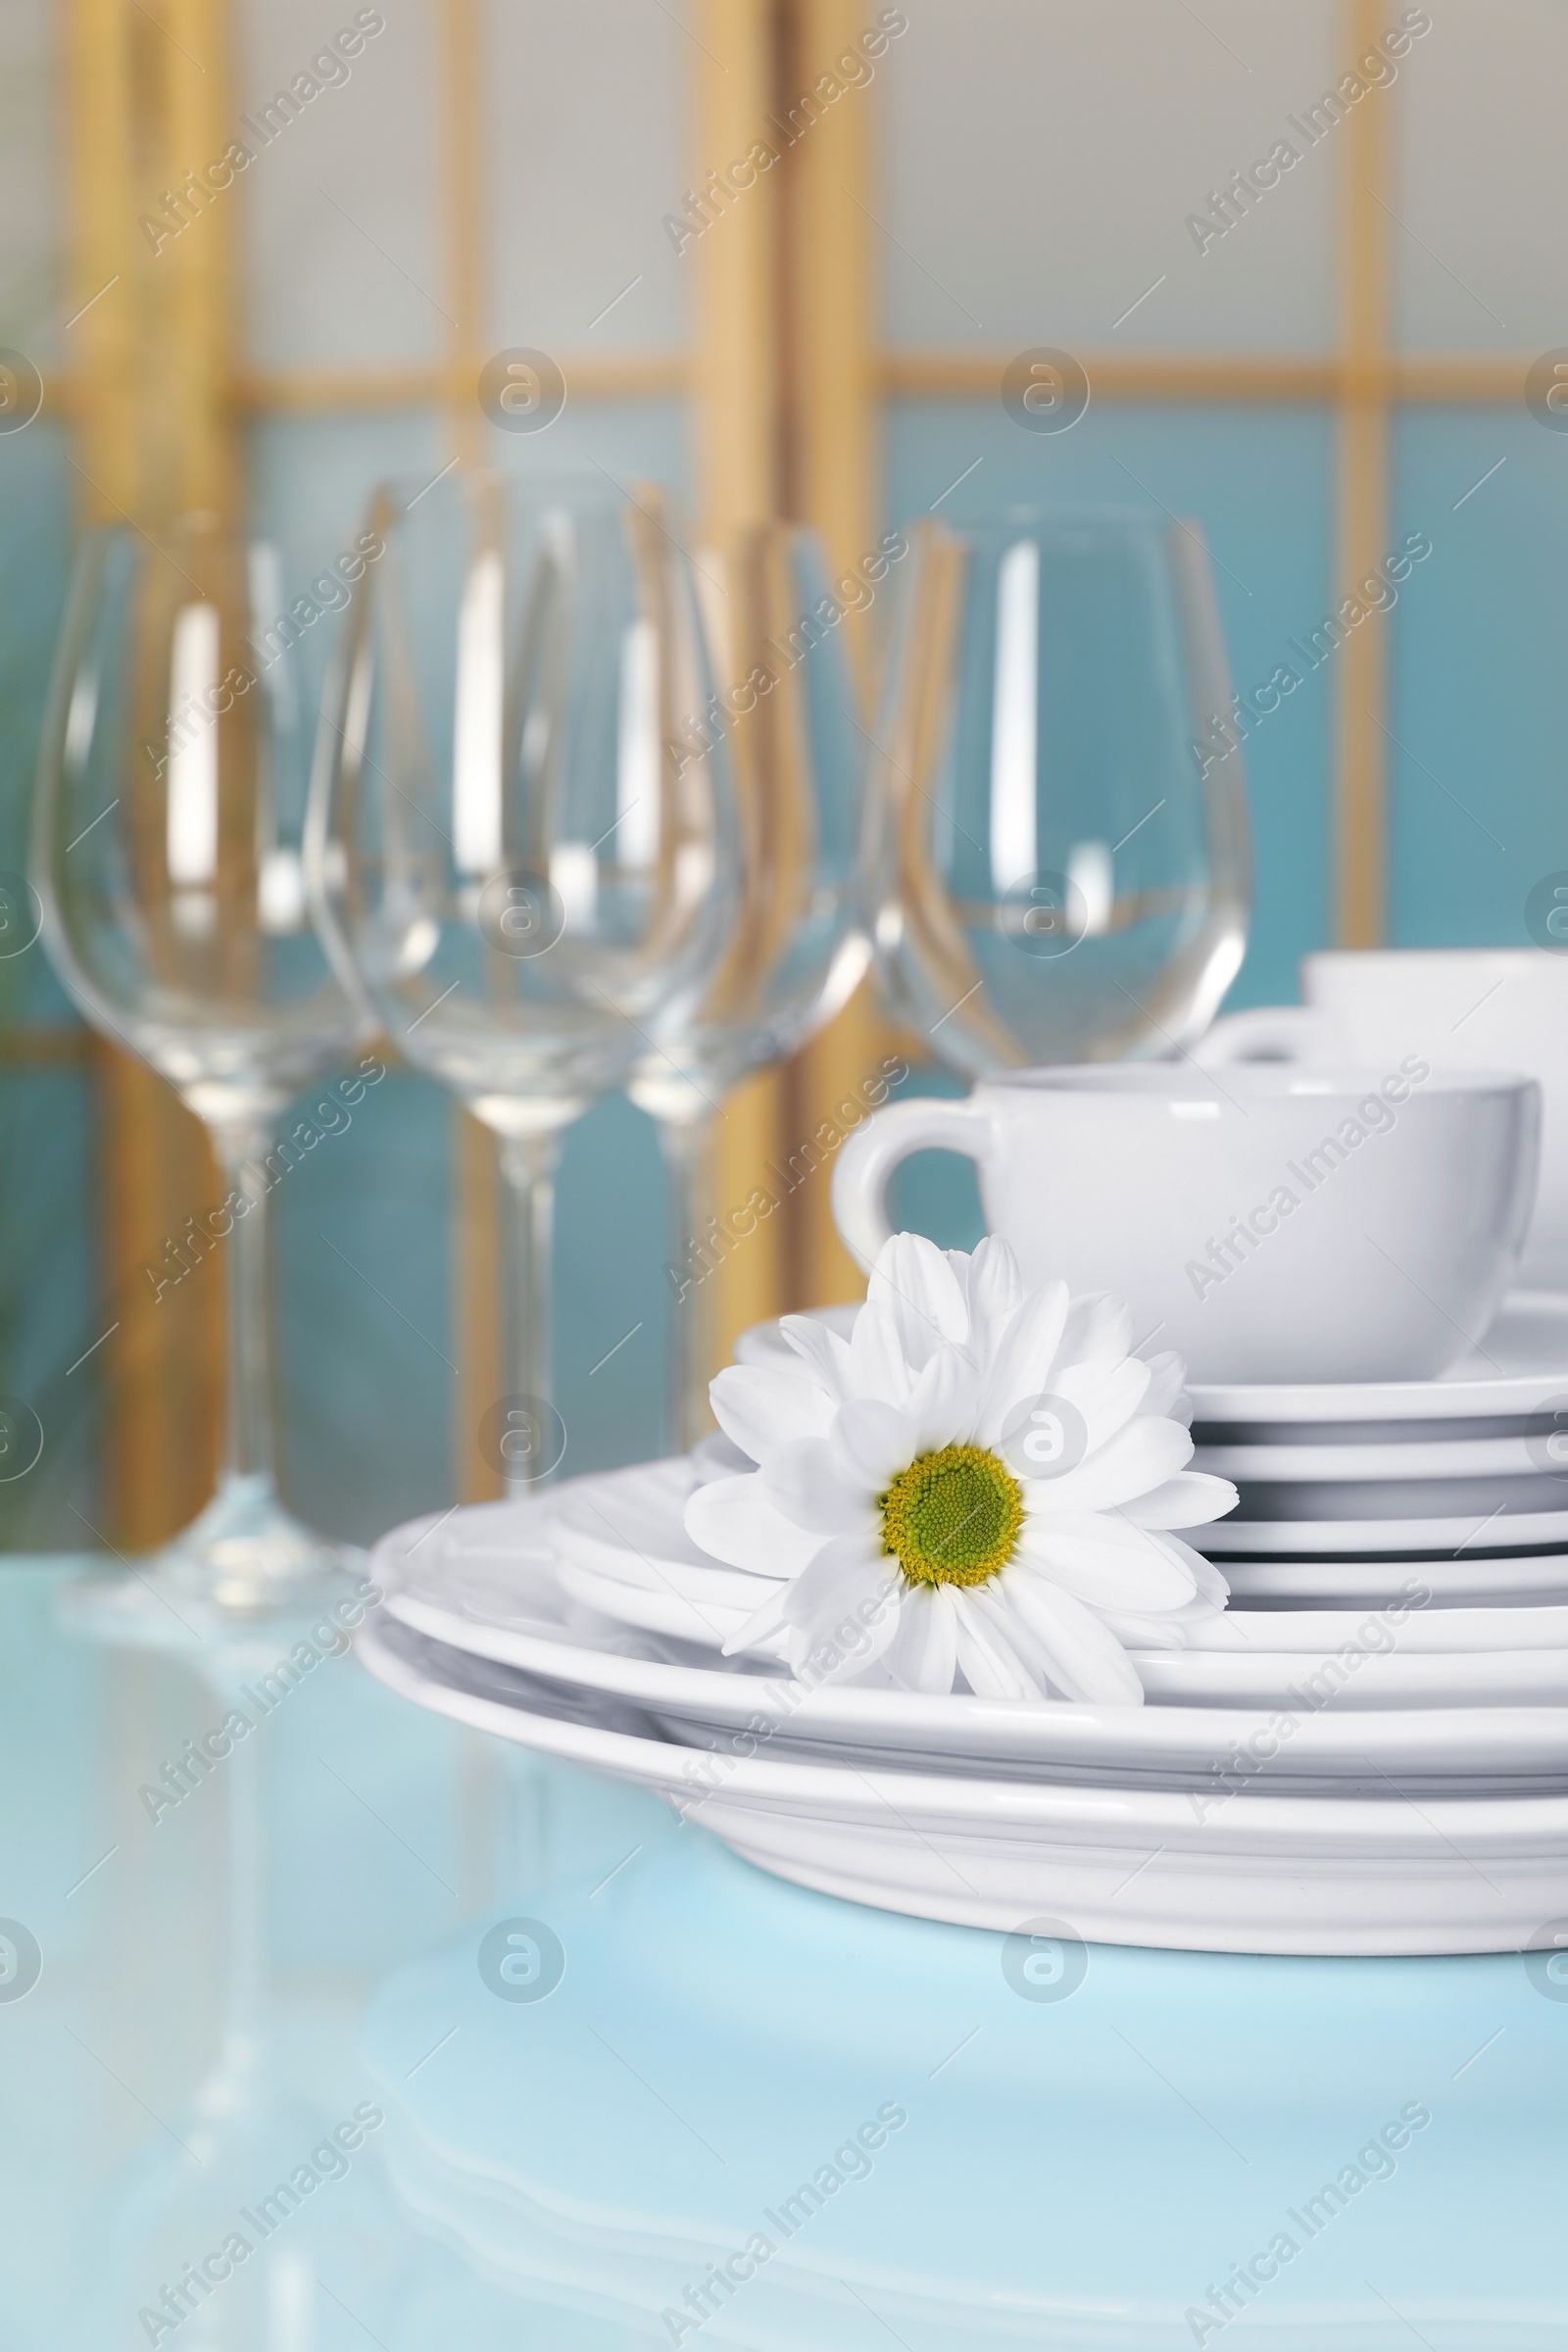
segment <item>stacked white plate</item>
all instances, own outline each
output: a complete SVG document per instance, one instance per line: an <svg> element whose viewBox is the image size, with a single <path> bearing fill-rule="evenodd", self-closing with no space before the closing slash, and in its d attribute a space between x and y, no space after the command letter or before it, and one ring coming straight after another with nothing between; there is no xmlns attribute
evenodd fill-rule
<svg viewBox="0 0 1568 2352"><path fill-rule="evenodd" d="M389 1600L361 1642L369 1668L419 1703L552 1753L651 1787L749 1858L801 1883L894 1909L1009 1931L1044 1919L1084 1939L1230 1950L1372 1953L1520 1949L1568 1914L1568 1513L1538 1509L1568 1387L1568 1300L1516 1298L1488 1338L1485 1355L1435 1384L1194 1391L1199 1464L1238 1479L1245 1514L1197 1533L1232 1584L1232 1607L1187 1650L1133 1653L1148 1698L1143 1709L909 1694L890 1688L803 1687L775 1659L722 1657L722 1643L754 1606L752 1581L699 1552L683 1532L685 1496L719 1461L678 1460L566 1482L535 1502L482 1506L395 1531L372 1563ZM754 1361L782 1344L766 1326L741 1344Z"/></svg>
<svg viewBox="0 0 1568 2352"><path fill-rule="evenodd" d="M1223 1567L1236 1597L1250 1604L1381 1604L1413 1580L1437 1601L1457 1605L1568 1602L1568 1301L1558 1296L1519 1294L1510 1298L1480 1348L1436 1381L1335 1386L1194 1388L1195 1465L1234 1478L1241 1495L1237 1512L1189 1539Z"/></svg>

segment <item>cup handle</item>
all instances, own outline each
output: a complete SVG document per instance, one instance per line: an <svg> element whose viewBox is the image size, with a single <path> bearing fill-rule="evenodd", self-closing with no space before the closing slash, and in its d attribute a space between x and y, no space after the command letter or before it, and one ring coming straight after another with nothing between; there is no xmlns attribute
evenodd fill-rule
<svg viewBox="0 0 1568 2352"><path fill-rule="evenodd" d="M891 1231L884 1204L887 1186L898 1163L918 1150L932 1148L954 1151L979 1162L985 1158L992 1127L987 1114L965 1100L918 1099L885 1106L846 1139L835 1164L832 1182L832 1208L841 1238L863 1271L869 1273Z"/></svg>
<svg viewBox="0 0 1568 2352"><path fill-rule="evenodd" d="M1216 1021L1191 1051L1191 1058L1200 1067L1221 1067L1238 1062L1271 1060L1294 1062L1336 1055L1337 1042L1333 1023L1323 1011L1311 1006L1288 1005L1245 1009Z"/></svg>

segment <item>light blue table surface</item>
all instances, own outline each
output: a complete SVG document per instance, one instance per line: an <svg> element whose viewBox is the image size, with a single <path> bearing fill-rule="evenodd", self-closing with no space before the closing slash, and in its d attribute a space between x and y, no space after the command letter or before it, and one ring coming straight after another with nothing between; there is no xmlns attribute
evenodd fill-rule
<svg viewBox="0 0 1568 2352"><path fill-rule="evenodd" d="M42 1973L22 1998L0 1980L0 2348L14 2352L112 2352L155 2341L184 2352L630 2352L701 2342L819 2352L1005 2343L1098 2352L1119 2346L1546 2352L1568 2347L1568 2006L1521 1957L1363 1961L1259 1960L1092 1947L1073 1990L1020 1973L1000 1936L848 1906L769 1880L638 1794L509 1752L396 1701L348 1659L322 1660L225 1761L172 1804L145 1793L222 1711L191 1663L67 1638L54 1613L72 1563L10 1563L0 1574L0 1914L36 1939ZM225 1902L230 1829L238 1830L237 1914ZM242 1966L248 1940L266 1955L263 1984ZM253 1765L263 1835L248 1834Z"/></svg>
<svg viewBox="0 0 1568 2352"><path fill-rule="evenodd" d="M266 2026L247 2080L212 2082L223 2036L229 1940L225 1884L232 1761L153 1817L141 1790L223 1715L194 1667L176 1655L113 1651L59 1630L59 1592L86 1563L11 1559L0 1565L0 1919L22 1923L40 1947L42 1975L22 1999L0 1981L0 2352L128 2352L153 2340L137 2314L221 2243L234 2223L376 2090L358 2038L361 2016L379 1978L449 1937L489 1904L559 1874L610 1872L634 1847L672 1839L676 1824L656 1800L500 1748L393 1699L347 1655L306 1674L247 1741L262 1787ZM190 2352L370 2352L396 2311L398 2352L620 2345L621 2335L574 2334L509 2294L498 2299L467 2266L431 2243L395 2203L375 2132L257 2254L158 2342Z"/></svg>

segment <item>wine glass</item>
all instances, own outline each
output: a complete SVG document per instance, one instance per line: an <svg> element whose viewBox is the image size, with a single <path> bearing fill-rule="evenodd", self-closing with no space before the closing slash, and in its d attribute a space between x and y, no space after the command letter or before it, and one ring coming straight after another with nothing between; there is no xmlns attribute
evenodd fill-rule
<svg viewBox="0 0 1568 2352"><path fill-rule="evenodd" d="M1138 511L1014 511L963 531L932 520L912 528L867 791L865 884L874 951L896 1010L955 1071L972 1079L1010 1066L1164 1055L1180 1052L1208 1025L1244 956L1250 890L1250 835L1244 775L1208 560L1196 525Z"/></svg>
<svg viewBox="0 0 1568 2352"><path fill-rule="evenodd" d="M712 685L693 571L662 490L567 480L532 485L474 470L416 492L384 487L373 498L369 526L386 547L369 595L351 615L336 686L326 704L306 858L318 924L345 980L362 991L403 1056L450 1088L498 1138L505 1201L503 1298L506 1393L481 1425L481 1446L511 1493L523 1493L554 1470L566 1442L550 1397L549 1267L553 1176L563 1132L598 1096L620 1087L639 1059L663 1060L662 1032L700 1003L728 946L736 912L737 845L728 755L722 738L690 753L680 732L687 713L707 709Z"/></svg>
<svg viewBox="0 0 1568 2352"><path fill-rule="evenodd" d="M153 533L120 526L92 533L81 554L62 637L40 760L31 865L51 959L87 1020L164 1075L207 1127L226 1196L205 1224L226 1260L226 1394L218 1487L211 1503L154 1562L154 1575L120 1595L125 1608L254 1612L305 1604L349 1555L298 1523L275 1492L270 1330L270 1193L277 1178L274 1127L293 1094L342 1060L364 1037L363 1015L333 976L308 919L300 856L310 756L276 550L232 532L211 515L189 514Z"/></svg>
<svg viewBox="0 0 1568 2352"><path fill-rule="evenodd" d="M761 522L699 553L696 575L718 686L710 708L686 713L680 757L691 760L719 738L728 740L739 814L739 911L726 954L699 1000L674 1004L628 1082L627 1092L659 1124L667 1175L672 1335L669 1396L673 1450L688 1449L706 1428L711 1253L703 1240L711 1191L711 1144L722 1098L747 1072L791 1055L849 1001L866 968L870 950L858 921L857 876L862 751L842 639L843 609L830 592L820 543L810 530Z"/></svg>

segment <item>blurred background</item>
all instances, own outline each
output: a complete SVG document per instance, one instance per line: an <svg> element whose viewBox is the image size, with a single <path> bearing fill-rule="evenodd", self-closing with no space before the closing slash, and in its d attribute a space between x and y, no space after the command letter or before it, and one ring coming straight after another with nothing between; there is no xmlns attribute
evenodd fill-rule
<svg viewBox="0 0 1568 2352"><path fill-rule="evenodd" d="M700 531L774 513L813 522L846 566L904 519L1027 501L1150 504L1200 520L1211 546L1246 743L1258 858L1255 919L1232 1004L1290 999L1298 956L1317 945L1523 943L1530 888L1568 859L1562 787L1568 574L1568 420L1549 397L1563 322L1553 175L1568 19L1550 0L382 0L371 9L267 0L11 0L0 26L0 856L17 942L32 930L22 880L36 740L74 541L83 524L182 503L249 518L309 572L352 545L370 484L470 463L669 481ZM208 1491L221 1356L217 1259L154 1309L142 1268L215 1186L198 1128L164 1085L81 1026L33 943L0 958L0 1393L29 1400L52 1435L36 1474L0 1491L0 1538L12 1548L147 1545L183 1524ZM497 1240L490 1142L432 1083L397 1068L291 1174L279 1201L286 1492L309 1522L363 1540L409 1513L494 1491L473 1433L497 1387ZM659 1450L668 1298L661 1162L652 1123L616 1097L570 1131L559 1194L557 1386L572 1472ZM950 1085L866 990L796 1064L754 1081L726 1105L719 1182L732 1201L895 1054L915 1090ZM717 1339L780 1308L858 1294L830 1222L825 1165L724 1263ZM974 1226L965 1171L913 1165L903 1213L956 1243ZM560 415L510 416L498 393L516 351L547 355L565 384ZM1043 417L1019 393L1043 348L1077 363L1090 399ZM1324 620L1402 544L1430 543L1386 604ZM888 599L846 622L867 694ZM318 680L335 621L304 615L299 658ZM774 169L715 181L761 137L782 151Z"/></svg>

